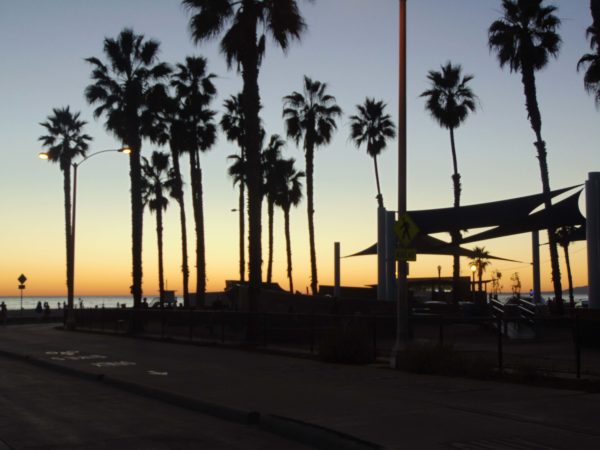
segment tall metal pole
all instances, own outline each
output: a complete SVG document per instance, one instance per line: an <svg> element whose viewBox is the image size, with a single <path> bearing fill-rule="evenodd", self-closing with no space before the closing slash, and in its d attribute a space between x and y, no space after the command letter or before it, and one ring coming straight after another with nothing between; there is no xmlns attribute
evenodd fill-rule
<svg viewBox="0 0 600 450"><path fill-rule="evenodd" d="M532 233L532 254L533 276L533 298L535 304L541 302L541 285L540 264L539 241L539 231L535 229Z"/></svg>
<svg viewBox="0 0 600 450"><path fill-rule="evenodd" d="M585 185L586 191L586 224L588 276L588 287L589 309L600 309L600 206L600 172L590 172Z"/></svg>
<svg viewBox="0 0 600 450"><path fill-rule="evenodd" d="M399 89L398 150L398 216L404 215L407 210L407 169L406 165L407 157L407 126L406 103L406 0L399 0ZM398 260L398 281L396 315L396 338L391 360L392 367L397 367L399 354L403 345L408 339L408 294L407 285L408 263Z"/></svg>
<svg viewBox="0 0 600 450"><path fill-rule="evenodd" d="M340 242L334 242L334 297L339 299L341 296L341 287L340 283L341 279L340 272Z"/></svg>

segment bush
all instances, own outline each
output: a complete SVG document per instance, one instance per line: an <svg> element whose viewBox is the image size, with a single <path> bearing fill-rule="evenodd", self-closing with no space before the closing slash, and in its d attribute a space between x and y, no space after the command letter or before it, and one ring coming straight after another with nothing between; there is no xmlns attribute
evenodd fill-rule
<svg viewBox="0 0 600 450"><path fill-rule="evenodd" d="M425 374L433 374L457 376L466 376L480 378L488 378L494 374L494 369L493 364L480 358L456 352L451 345L439 345L428 343L412 343L402 352L399 362L402 369L413 372Z"/></svg>
<svg viewBox="0 0 600 450"><path fill-rule="evenodd" d="M331 362L351 364L365 364L373 362L376 356L372 341L372 337L369 328L366 324L359 322L358 318L354 318L346 320L339 326L331 328L323 332L319 340L318 349L318 353L320 358L326 361Z"/></svg>

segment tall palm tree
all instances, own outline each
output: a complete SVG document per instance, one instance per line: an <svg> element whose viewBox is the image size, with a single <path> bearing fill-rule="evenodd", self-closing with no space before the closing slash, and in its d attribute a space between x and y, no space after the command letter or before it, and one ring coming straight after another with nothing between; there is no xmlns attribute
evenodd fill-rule
<svg viewBox="0 0 600 450"><path fill-rule="evenodd" d="M315 148L329 143L336 128L336 118L341 117L342 111L336 102L336 98L326 93L327 84L309 78L304 75L303 93L295 92L283 98L284 105L283 114L287 136L293 139L298 146L302 139L305 154L307 189L307 207L309 234L311 269L311 290L314 296L318 288L317 267L315 245L314 220L313 180L314 168L314 152Z"/></svg>
<svg viewBox="0 0 600 450"><path fill-rule="evenodd" d="M480 293L482 290L482 277L487 268L490 264L489 259L490 255L489 251L485 250L485 247L474 247L473 251L474 255L472 261L468 264L472 266L474 265L476 268L478 279L478 289Z"/></svg>
<svg viewBox="0 0 600 450"><path fill-rule="evenodd" d="M103 49L107 63L103 63L100 59L92 57L85 60L93 66L91 77L93 82L86 88L85 95L88 102L97 105L93 114L97 118L104 114L106 119L105 126L108 131L113 134L131 149L130 158L131 201L132 213L132 266L134 307L140 307L142 295L142 248L143 214L141 159L142 140L144 136L143 127L144 117L149 111L149 106L153 104L152 98L164 87L160 84L171 72L167 64L157 62L159 47L158 41L146 39L143 35L136 34L130 29L125 29L115 38L105 38Z"/></svg>
<svg viewBox="0 0 600 450"><path fill-rule="evenodd" d="M281 207L284 213L284 226L286 242L287 268L287 275L289 282L289 287L290 293L294 292L293 284L291 246L290 227L290 211L292 206L296 207L302 199L302 185L301 178L305 176L304 172L295 170L295 160L291 158L289 159L280 160L279 164L280 168L279 173L279 185L277 190L276 188L275 203L277 206Z"/></svg>
<svg viewBox="0 0 600 450"><path fill-rule="evenodd" d="M560 25L560 19L553 13L558 9L553 5L546 6L543 0L502 0L503 17L493 22L489 29L489 48L496 52L501 67L508 65L511 72L520 72L526 101L526 107L530 124L536 136L535 145L540 168L545 207L548 211L552 208L546 145L542 137L542 120L537 100L535 72L545 67L551 56L557 57L561 41L557 31ZM560 313L562 311L562 289L554 227L549 227L548 232L554 292Z"/></svg>
<svg viewBox="0 0 600 450"><path fill-rule="evenodd" d="M263 191L267 200L268 226L268 257L266 282L271 284L272 278L273 255L274 241L273 230L275 198L280 184L279 179L281 177L280 170L280 162L282 161L281 150L285 145L285 141L278 135L274 134L265 148L262 153L262 158L264 182L264 186Z"/></svg>
<svg viewBox="0 0 600 450"><path fill-rule="evenodd" d="M452 156L453 170L454 207L458 208L460 204L461 185L458 167L454 132L466 119L470 113L476 110L476 96L467 84L473 79L472 75L462 76L462 69L460 65L453 65L449 61L438 71L429 71L427 77L430 82L430 88L422 93L420 97L426 97L426 108L432 117L437 121L440 126L449 130ZM453 302L458 302L458 291L460 272L459 255L456 251L453 256ZM451 237L453 245L457 247L461 239L460 230L452 230Z"/></svg>
<svg viewBox="0 0 600 450"><path fill-rule="evenodd" d="M590 6L593 18L593 23L587 30L586 34L590 40L590 47L593 53L588 53L583 55L578 62L577 67L578 70L587 67L584 76L584 86L587 92L593 95L597 106L600 107L600 0L591 0Z"/></svg>
<svg viewBox="0 0 600 450"><path fill-rule="evenodd" d="M187 225L183 185L183 179L179 160L186 147L186 136L184 124L182 120L182 106L177 98L165 91L161 97L156 99L157 107L144 123L146 132L152 143L163 145L168 144L171 154L172 166L171 170L173 179L169 195L178 203L180 220L181 248L182 262L181 266L182 276L183 299L185 308L190 307L189 290L189 267L188 260Z"/></svg>
<svg viewBox="0 0 600 450"><path fill-rule="evenodd" d="M196 266L197 274L196 301L198 305L204 305L206 288L206 263L204 221L202 175L200 160L200 153L210 150L216 141L216 125L214 120L215 112L209 109L209 105L216 95L216 89L212 81L215 75L207 72L207 62L205 58L199 57L186 57L185 64L176 64L176 69L172 76L171 84L175 89L178 100L181 104L182 131L185 136L185 150L189 153L192 200L196 230Z"/></svg>
<svg viewBox="0 0 600 450"><path fill-rule="evenodd" d="M65 220L66 255L67 304L69 309L73 309L74 285L74 252L72 234L71 174L71 169L74 159L78 156L84 157L88 149L88 142L92 140L90 136L83 133L83 129L87 122L80 120L80 112L71 112L69 106L62 108L54 108L52 113L45 122L39 124L46 129L48 134L38 137L47 148L46 154L49 161L59 164L60 169L63 173L63 181Z"/></svg>
<svg viewBox="0 0 600 450"><path fill-rule="evenodd" d="M143 200L145 205L148 205L150 211L156 213L156 225L158 252L158 261L159 281L160 303L161 309L164 305L165 291L164 275L163 252L163 212L168 208L168 198L167 194L171 191L175 182L174 174L170 167L170 154L154 151L149 161L146 157L142 157L143 189Z"/></svg>
<svg viewBox="0 0 600 450"><path fill-rule="evenodd" d="M220 1L208 0L182 0L183 5L191 11L190 28L193 40L198 42L212 39L222 32L221 49L230 67L235 63L243 78L242 104L245 115L244 128L245 147L248 171L247 175L249 211L249 311L257 311L258 295L262 276L261 233L261 216L262 188L260 154L261 147L259 115L260 99L258 80L259 70L266 46L266 35L270 35L273 41L284 50L288 48L291 39L298 39L306 26L298 8L296 0L224 0ZM254 339L256 330L254 322L248 335L250 339Z"/></svg>
<svg viewBox="0 0 600 450"><path fill-rule="evenodd" d="M358 148L365 142L367 154L373 158L377 190L377 200L379 208L384 208L383 197L381 193L378 167L377 162L377 157L386 147L388 139L393 139L396 135L394 123L389 115L384 113L386 105L383 101L376 101L373 99L366 98L364 104L356 106L359 113L350 117L351 123L351 132L350 137Z"/></svg>
<svg viewBox="0 0 600 450"><path fill-rule="evenodd" d="M569 295L569 303L571 308L575 307L574 300L572 272L570 262L569 250L568 248L571 242L575 229L575 227L571 226L564 226L556 230L556 238L557 244L563 248L565 257L565 261L567 272Z"/></svg>
<svg viewBox="0 0 600 450"><path fill-rule="evenodd" d="M237 168L240 169L245 161L244 139L244 114L241 106L242 102L242 93L236 95L232 95L224 101L225 112L222 116L220 123L222 130L225 132L227 140L236 143L240 149L240 153L234 164L238 164ZM234 184L239 184L239 200L238 204L239 224L239 265L240 281L244 283L246 270L245 264L245 181L242 172L236 172L232 173L228 172L232 176Z"/></svg>

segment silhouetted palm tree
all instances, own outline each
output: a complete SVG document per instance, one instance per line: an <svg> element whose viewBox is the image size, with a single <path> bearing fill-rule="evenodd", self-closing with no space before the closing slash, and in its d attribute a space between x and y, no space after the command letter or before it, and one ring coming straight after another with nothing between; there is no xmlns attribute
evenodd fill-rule
<svg viewBox="0 0 600 450"><path fill-rule="evenodd" d="M183 0L182 4L191 11L190 27L192 36L195 42L210 40L222 32L221 48L230 67L235 63L243 78L242 104L245 115L244 128L245 149L246 153L249 214L249 311L256 311L262 274L261 235L261 217L262 187L260 153L261 147L259 114L260 100L258 81L259 69L265 50L267 33L283 50L287 49L291 39L298 39L306 26L299 12L296 0L224 0L220 1L208 0ZM255 338L255 323L249 333L250 340Z"/></svg>
<svg viewBox="0 0 600 450"><path fill-rule="evenodd" d="M570 226L564 226L556 230L556 240L558 244L563 248L565 257L565 261L567 272L568 281L569 297L569 303L571 308L575 307L574 298L573 287L572 272L570 262L569 250L568 248L571 242L572 237L576 227Z"/></svg>
<svg viewBox="0 0 600 450"><path fill-rule="evenodd" d="M80 113L71 112L69 106L62 108L54 108L52 113L45 122L39 123L46 129L48 134L38 137L44 146L48 147L46 151L47 159L51 162L59 163L60 169L63 173L63 182L65 217L66 257L67 302L69 310L73 308L74 286L74 279L72 229L71 178L71 169L74 159L78 156L84 157L88 149L88 142L93 139L82 131L87 122L79 119Z"/></svg>
<svg viewBox="0 0 600 450"><path fill-rule="evenodd" d="M239 164L236 168L242 168L245 160L245 155L244 144L245 140L244 135L244 114L241 106L242 100L242 93L236 95L232 95L224 101L225 112L222 117L220 123L222 129L225 133L228 141L236 142L240 150L239 160L237 158L234 164ZM233 178L234 186L237 182L239 186L239 199L238 203L239 225L239 265L240 281L244 283L246 270L245 262L245 181L242 172L228 172Z"/></svg>
<svg viewBox="0 0 600 450"><path fill-rule="evenodd" d="M430 82L431 88L422 93L420 97L427 97L426 109L441 126L449 130L453 165L453 173L452 177L454 192L454 207L458 208L460 204L461 184L458 169L454 132L466 119L470 112L476 111L476 96L467 84L473 79L472 75L461 76L462 69L460 65L453 65L449 62L441 67L441 71L429 71L427 78ZM458 289L460 273L459 255L456 251L453 256L453 301L458 302ZM460 230L452 230L451 235L453 246L458 246L461 238Z"/></svg>
<svg viewBox="0 0 600 450"><path fill-rule="evenodd" d="M489 251L485 251L485 247L474 247L473 251L475 255L469 265L475 265L477 273L478 279L478 289L480 293L482 290L482 276L486 269L490 264L489 260L490 255Z"/></svg>
<svg viewBox="0 0 600 450"><path fill-rule="evenodd" d="M161 309L164 305L164 293L165 289L164 276L163 251L163 212L168 208L168 199L167 194L171 193L175 182L174 174L170 167L169 158L169 154L156 151L154 151L151 156L150 160L142 156L143 190L143 200L145 205L148 205L150 211L156 213L156 225L158 252L158 262L160 303Z"/></svg>
<svg viewBox="0 0 600 450"><path fill-rule="evenodd" d="M123 29L116 39L108 38L104 40L104 51L107 63L103 63L100 59L94 57L85 59L94 67L91 76L93 83L86 88L85 95L89 103L98 105L93 113L96 118L102 115L106 117L105 128L131 149L130 164L132 218L132 266L134 307L141 306L142 288L142 241L143 223L141 156L144 117L149 111L153 96L165 88L160 84L170 72L168 65L157 62L159 43L136 34L130 29Z"/></svg>
<svg viewBox="0 0 600 450"><path fill-rule="evenodd" d="M262 158L264 182L264 186L263 191L267 199L268 225L268 258L266 282L271 284L272 278L273 254L274 243L273 232L274 210L275 198L280 184L279 180L280 176L280 162L282 161L281 150L286 143L276 134L271 136L270 140L266 147L262 153Z"/></svg>
<svg viewBox="0 0 600 450"><path fill-rule="evenodd" d="M302 199L302 187L301 178L305 176L304 172L299 172L294 168L295 160L292 158L282 160L278 163L280 167L279 172L279 185L275 197L275 204L283 209L284 215L284 226L286 242L287 268L287 273L290 293L294 292L293 284L291 246L290 227L290 210L292 206L297 206Z"/></svg>
<svg viewBox="0 0 600 450"><path fill-rule="evenodd" d="M535 146L540 167L545 207L548 211L552 208L546 146L541 134L542 122L537 100L535 76L535 72L546 66L550 56L558 56L561 40L557 32L561 20L553 14L558 9L554 6L545 6L543 0L503 0L503 17L493 22L489 29L489 48L496 52L501 67L508 65L511 72L520 72L526 100L526 107L530 124L536 136ZM548 232L554 292L560 313L562 311L562 289L554 227L549 227Z"/></svg>
<svg viewBox="0 0 600 450"><path fill-rule="evenodd" d="M315 245L314 220L313 180L314 166L314 152L315 148L329 143L336 128L336 118L340 117L342 112L334 97L326 93L327 84L312 80L306 76L304 78L303 93L295 92L283 98L284 104L283 114L287 136L293 139L298 146L302 139L305 154L307 187L307 206L310 249L311 271L311 292L316 296L318 284Z"/></svg>
<svg viewBox="0 0 600 450"><path fill-rule="evenodd" d="M179 160L185 150L186 138L185 128L181 116L181 110L182 106L176 98L165 91L163 96L157 99L157 108L145 123L146 133L152 142L161 145L169 144L171 154L173 181L170 194L172 198L176 200L179 206L182 262L181 266L182 276L183 300L185 307L189 307L189 270L188 257L186 215L182 175Z"/></svg>
<svg viewBox="0 0 600 450"><path fill-rule="evenodd" d="M196 231L196 260L197 278L196 299L197 305L204 305L206 288L206 265L204 221L202 175L199 152L209 151L216 141L216 125L214 119L216 113L208 108L216 93L212 80L216 75L207 73L206 59L201 57L186 57L185 64L177 64L171 83L175 89L177 98L181 105L180 113L182 132L185 136L185 150L189 153L192 200Z"/></svg>
<svg viewBox="0 0 600 450"><path fill-rule="evenodd" d="M386 148L387 140L395 138L396 135L394 123L389 115L383 113L386 105L383 101L376 101L373 99L366 98L364 104L356 106L359 113L350 117L351 123L351 132L350 137L358 148L364 143L366 143L366 150L369 156L373 157L377 189L377 201L380 208L384 207L383 197L381 193L378 167L377 162L377 156Z"/></svg>
<svg viewBox="0 0 600 450"><path fill-rule="evenodd" d="M600 107L600 0L592 0L590 6L593 18L593 23L587 30L586 34L590 40L590 46L592 53L584 54L578 62L577 69L585 68L584 81L584 86L586 91L593 95L597 106Z"/></svg>

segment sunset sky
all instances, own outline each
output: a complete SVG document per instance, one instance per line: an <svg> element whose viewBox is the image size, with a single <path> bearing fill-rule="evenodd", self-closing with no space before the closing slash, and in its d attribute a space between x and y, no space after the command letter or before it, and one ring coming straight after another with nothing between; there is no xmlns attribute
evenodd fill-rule
<svg viewBox="0 0 600 450"><path fill-rule="evenodd" d="M0 206L1 212L0 295L18 295L17 278L23 272L27 277L27 295L65 295L65 250L62 175L58 166L37 158L41 148L37 138L46 131L39 124L57 107L69 106L89 122L85 131L94 138L89 153L122 145L104 130L102 118L95 120L82 92L90 82L90 67L83 58L95 56L103 60L102 46L104 37L115 37L125 26L161 42L160 60L170 63L181 62L188 54L207 57L210 71L216 74L217 99L212 106L221 116L223 100L241 90L241 78L235 70L228 70L216 41L196 47L189 38L188 15L177 0L0 0L0 153ZM428 88L426 73L449 61L463 66L464 72L476 76L470 85L479 98L478 110L456 132L458 164L463 186L461 203L465 205L541 193L540 173L526 112L520 76L501 69L487 45L487 27L501 15L501 0L408 0L408 209L446 208L452 205L450 136L430 118L419 95ZM298 0L309 29L300 42L294 42L286 55L269 42L259 78L262 106L261 116L268 134L284 134L281 97L302 89L303 74L326 83L344 112L331 145L317 149L315 160L315 217L319 283L333 284L333 242L341 242L342 254L354 253L376 242L376 191L372 160L349 140L349 118L366 96L384 100L392 117L397 121L398 97L398 0ZM576 71L577 60L589 49L584 30L591 24L588 0L557 0L546 2L558 6L563 43L559 57L536 76L552 189L584 183L589 172L600 170L600 113L583 87L582 74ZM106 152L80 166L77 215L76 295L128 295L131 278L129 175L127 156ZM208 290L222 290L226 279L238 279L238 236L237 193L226 173L227 157L238 150L221 135L213 150L203 155ZM518 271L526 291L531 287L531 242L529 234L476 243L496 255L525 263L493 262L490 269L504 273L504 290L510 290L510 274ZM303 292L309 284L309 261L306 203L292 211L292 244L295 287ZM174 202L165 215L165 262L168 287L181 292L179 215ZM147 211L144 226L144 293L150 297L158 294L155 217ZM397 205L397 141L391 141L379 161L384 201L390 210ZM372 256L342 260L342 284L360 286L376 282L376 258ZM410 267L410 276L437 276L437 266L442 265L442 276L451 276L451 257L421 256ZM287 288L282 212L275 212L275 281ZM571 245L574 285L588 284L584 241ZM547 246L542 247L542 289L551 289L549 253ZM297 158L299 168L304 169L304 153L289 140L284 156ZM145 142L142 153L147 156L157 147ZM462 261L461 274L470 274L466 258ZM266 212L265 208L264 268L266 273ZM188 233L193 231L190 201ZM188 181L188 164L184 159L183 169Z"/></svg>

